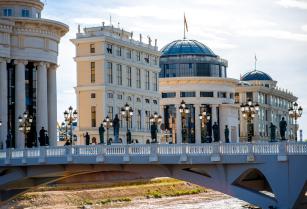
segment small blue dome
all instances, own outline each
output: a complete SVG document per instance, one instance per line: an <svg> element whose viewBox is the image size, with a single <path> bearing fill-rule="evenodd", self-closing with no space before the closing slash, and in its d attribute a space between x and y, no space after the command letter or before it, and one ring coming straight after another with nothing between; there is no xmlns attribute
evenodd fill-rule
<svg viewBox="0 0 307 209"><path fill-rule="evenodd" d="M242 76L241 80L244 81L260 80L274 80L269 75L261 71L255 70L250 72L249 72Z"/></svg>
<svg viewBox="0 0 307 209"><path fill-rule="evenodd" d="M203 44L195 40L177 40L168 44L163 48L161 49L162 55L162 57L165 56L187 55L199 55L212 56L217 57L212 50Z"/></svg>

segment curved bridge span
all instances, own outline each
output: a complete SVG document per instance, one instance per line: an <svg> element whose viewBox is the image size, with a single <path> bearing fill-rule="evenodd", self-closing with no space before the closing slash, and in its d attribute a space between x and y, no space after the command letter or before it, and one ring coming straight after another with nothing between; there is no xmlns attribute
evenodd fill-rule
<svg viewBox="0 0 307 209"><path fill-rule="evenodd" d="M205 144L158 144L106 145L84 146L50 147L45 147L17 150L10 149L0 151L0 204L5 202L35 187L78 175L97 172L104 173L114 172L124 175L138 175L144 177L170 177L186 181L213 189L264 208L270 208L287 209L294 208L298 209L307 207L307 143L280 142L282 143L237 143L225 144L221 143Z"/></svg>

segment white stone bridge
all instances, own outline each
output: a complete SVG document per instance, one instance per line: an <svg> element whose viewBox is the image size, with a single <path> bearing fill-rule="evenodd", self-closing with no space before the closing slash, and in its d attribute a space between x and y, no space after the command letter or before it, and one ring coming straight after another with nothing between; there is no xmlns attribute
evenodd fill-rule
<svg viewBox="0 0 307 209"><path fill-rule="evenodd" d="M170 177L183 180L221 192L261 207L265 209L269 208L288 209L307 209L307 143L286 142L274 143L262 143L234 143L226 144L222 143L202 144L148 144L75 146L53 147L45 147L26 149L16 149L0 150L0 205L5 202L35 187L78 175L82 175L96 172L105 173L113 172L122 175L138 175L144 177Z"/></svg>

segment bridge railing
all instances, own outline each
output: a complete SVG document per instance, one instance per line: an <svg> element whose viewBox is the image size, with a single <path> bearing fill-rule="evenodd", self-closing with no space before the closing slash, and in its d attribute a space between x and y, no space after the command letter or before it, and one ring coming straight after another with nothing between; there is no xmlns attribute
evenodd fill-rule
<svg viewBox="0 0 307 209"><path fill-rule="evenodd" d="M72 146L52 147L27 148L23 149L14 149L0 150L0 160L7 159L39 158L45 157L46 158L56 158L70 156L81 157L101 155L106 156L145 156L191 156L232 155L307 155L307 143L293 142L270 143L266 142L261 142L257 143L222 143L200 144L135 144L125 145L121 144L105 145L91 145L87 146L81 145Z"/></svg>

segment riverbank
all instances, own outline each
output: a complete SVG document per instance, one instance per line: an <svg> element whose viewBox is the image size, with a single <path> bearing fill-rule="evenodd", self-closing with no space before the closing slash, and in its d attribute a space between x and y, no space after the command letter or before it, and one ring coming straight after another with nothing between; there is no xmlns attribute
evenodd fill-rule
<svg viewBox="0 0 307 209"><path fill-rule="evenodd" d="M184 204L188 205L197 202L201 203L231 199L231 197L218 192L185 182L173 179L165 178L161 178L163 179L143 180L120 183L96 184L80 184L58 185L53 185L39 188L35 191L26 193L22 195L15 200L10 201L9 203L1 208L6 209L32 209L36 208L45 209L57 209L98 208L127 208L131 209L138 208L160 208L164 207L177 208L176 205ZM189 208L187 207L181 207L179 208Z"/></svg>

